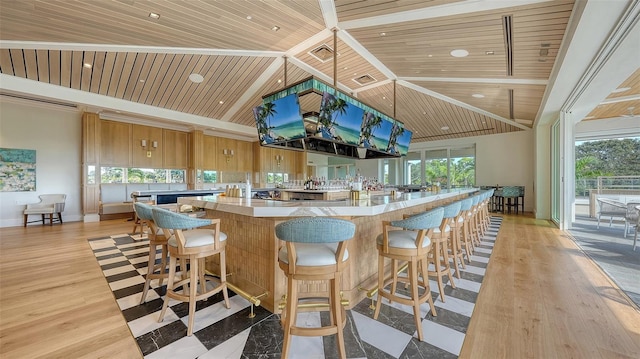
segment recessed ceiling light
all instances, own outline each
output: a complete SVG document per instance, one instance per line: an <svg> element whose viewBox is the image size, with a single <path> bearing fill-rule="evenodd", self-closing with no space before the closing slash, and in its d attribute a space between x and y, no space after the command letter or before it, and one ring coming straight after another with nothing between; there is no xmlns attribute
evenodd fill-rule
<svg viewBox="0 0 640 359"><path fill-rule="evenodd" d="M485 55L493 55L495 54L494 51L485 51Z"/></svg>
<svg viewBox="0 0 640 359"><path fill-rule="evenodd" d="M220 100L219 103L220 104L224 104L224 101Z"/></svg>
<svg viewBox="0 0 640 359"><path fill-rule="evenodd" d="M280 79L278 79L277 82L280 83L283 81Z"/></svg>
<svg viewBox="0 0 640 359"><path fill-rule="evenodd" d="M84 63L83 66L84 68L91 69L92 67L93 66L89 63Z"/></svg>
<svg viewBox="0 0 640 359"><path fill-rule="evenodd" d="M622 88L618 88L612 91L612 93L618 93L627 91L631 89L630 87L620 87Z"/></svg>
<svg viewBox="0 0 640 359"><path fill-rule="evenodd" d="M441 127L441 130L444 131L448 131L449 129L449 127L448 126L445 126Z"/></svg>
<svg viewBox="0 0 640 359"><path fill-rule="evenodd" d="M160 15L156 13L151 12L148 16L153 19L156 20L158 20L160 17Z"/></svg>
<svg viewBox="0 0 640 359"><path fill-rule="evenodd" d="M189 80L190 80L195 83L199 83L203 82L204 79L202 75L195 73L193 73L189 75Z"/></svg>
<svg viewBox="0 0 640 359"><path fill-rule="evenodd" d="M423 115L426 115L426 112L423 112Z"/></svg>
<svg viewBox="0 0 640 359"><path fill-rule="evenodd" d="M270 29L273 31L277 31L281 28L278 26L274 26Z"/></svg>
<svg viewBox="0 0 640 359"><path fill-rule="evenodd" d="M251 20L252 18L253 17L249 15L247 16L246 17L247 20Z"/></svg>
<svg viewBox="0 0 640 359"><path fill-rule="evenodd" d="M428 57L431 58L434 56L432 54L428 54Z"/></svg>
<svg viewBox="0 0 640 359"><path fill-rule="evenodd" d="M386 100L386 96L384 96L381 98Z"/></svg>
<svg viewBox="0 0 640 359"><path fill-rule="evenodd" d="M387 35L386 34L385 32L381 32L380 35L381 36L383 37Z"/></svg>
<svg viewBox="0 0 640 359"><path fill-rule="evenodd" d="M345 66L344 68L343 66L343 70L347 70L349 68Z"/></svg>
<svg viewBox="0 0 640 359"><path fill-rule="evenodd" d="M145 79L140 79L139 82L144 83L145 81Z"/></svg>
<svg viewBox="0 0 640 359"><path fill-rule="evenodd" d="M465 57L469 55L469 53L467 50L461 49L455 49L450 52L450 55L454 57L459 57L457 58Z"/></svg>
<svg viewBox="0 0 640 359"><path fill-rule="evenodd" d="M477 93L476 94L472 94L472 97L477 98L484 98L485 96L485 95Z"/></svg>

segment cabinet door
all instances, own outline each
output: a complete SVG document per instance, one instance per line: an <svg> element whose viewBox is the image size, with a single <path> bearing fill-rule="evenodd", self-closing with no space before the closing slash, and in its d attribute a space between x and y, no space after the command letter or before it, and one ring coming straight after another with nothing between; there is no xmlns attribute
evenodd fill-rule
<svg viewBox="0 0 640 359"><path fill-rule="evenodd" d="M132 130L132 166L139 168L162 168L163 164L163 130L160 128L138 125L133 125Z"/></svg>
<svg viewBox="0 0 640 359"><path fill-rule="evenodd" d="M237 170L240 172L253 172L253 143L246 141L236 141L237 152L237 156L238 166Z"/></svg>
<svg viewBox="0 0 640 359"><path fill-rule="evenodd" d="M130 167L131 129L131 124L112 121L104 120L100 122L100 166L107 166Z"/></svg>
<svg viewBox="0 0 640 359"><path fill-rule="evenodd" d="M217 139L217 165L220 171L237 171L238 166L238 162L243 160L238 156L236 142L238 142L237 140L219 137Z"/></svg>
<svg viewBox="0 0 640 359"><path fill-rule="evenodd" d="M163 129L164 147L164 158L163 167L170 169L186 169L188 166L188 134L185 132Z"/></svg>
<svg viewBox="0 0 640 359"><path fill-rule="evenodd" d="M209 136L205 135L203 138L203 169L208 170L216 170L218 161L217 152L217 138L213 136Z"/></svg>

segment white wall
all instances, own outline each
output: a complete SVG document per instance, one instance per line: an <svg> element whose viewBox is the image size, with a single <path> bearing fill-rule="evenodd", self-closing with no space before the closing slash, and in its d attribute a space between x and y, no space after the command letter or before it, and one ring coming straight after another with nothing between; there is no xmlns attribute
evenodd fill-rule
<svg viewBox="0 0 640 359"><path fill-rule="evenodd" d="M463 138L451 140L434 141L412 144L410 148L411 152L426 149L439 149L476 144L476 186L486 186L525 185L525 211L534 211L534 136L533 131L529 130L502 134Z"/></svg>
<svg viewBox="0 0 640 359"><path fill-rule="evenodd" d="M25 101L21 102L0 98L0 147L5 148L30 149L36 150L36 192L0 192L0 227L21 226L23 222L23 211L25 203L39 202L38 194L61 193L67 194L65 209L62 215L64 221L82 221L81 200L81 113L76 110L60 109L50 105L42 105ZM29 220L35 220L37 216L30 216Z"/></svg>

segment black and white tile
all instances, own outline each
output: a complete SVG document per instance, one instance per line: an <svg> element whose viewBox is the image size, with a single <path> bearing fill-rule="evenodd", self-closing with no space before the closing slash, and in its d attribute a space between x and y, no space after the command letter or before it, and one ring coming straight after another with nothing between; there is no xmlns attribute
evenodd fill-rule
<svg viewBox="0 0 640 359"><path fill-rule="evenodd" d="M221 294L197 303L193 336L187 338L188 304L172 300L162 323L157 322L166 285L159 287L157 279L153 281L145 303L139 305L147 269L148 241L141 237L122 234L88 240L127 323L145 358L280 358L283 337L278 315L273 314L261 307L254 307L255 318L248 318L251 311L250 302L230 291L231 310L224 307ZM502 217L492 217L489 229L471 258L471 263L461 270L461 279L454 278L456 288L446 285L444 303L439 298L437 282L430 280L437 316L432 317L428 303L421 307L425 342L417 339L412 307L384 301L378 320L374 320L370 299L364 299L347 312L347 325L344 331L348 358L456 358L460 352L496 237L502 221ZM321 337L293 337L290 358L338 358L334 336ZM314 326L330 321L326 312L299 313L298 325Z"/></svg>

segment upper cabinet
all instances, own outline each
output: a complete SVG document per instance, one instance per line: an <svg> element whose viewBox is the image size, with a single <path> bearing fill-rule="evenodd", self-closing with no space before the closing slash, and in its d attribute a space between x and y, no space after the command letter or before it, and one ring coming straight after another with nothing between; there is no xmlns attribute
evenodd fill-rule
<svg viewBox="0 0 640 359"><path fill-rule="evenodd" d="M209 170L216 170L218 162L217 151L217 137L205 135L203 137L203 152L202 169Z"/></svg>
<svg viewBox="0 0 640 359"><path fill-rule="evenodd" d="M113 121L101 120L100 123L100 166L107 166L130 167L131 140L131 124Z"/></svg>
<svg viewBox="0 0 640 359"><path fill-rule="evenodd" d="M161 128L139 125L132 125L132 167L145 168L162 168L163 164L163 131Z"/></svg>
<svg viewBox="0 0 640 359"><path fill-rule="evenodd" d="M230 171L235 172L238 168L238 162L243 160L238 156L236 143L240 141L232 139L219 137L217 139L216 158L217 156L217 167L219 171Z"/></svg>
<svg viewBox="0 0 640 359"><path fill-rule="evenodd" d="M242 172L253 172L253 156L254 158L253 149L253 142L243 141L236 141L237 155L237 171Z"/></svg>
<svg viewBox="0 0 640 359"><path fill-rule="evenodd" d="M163 129L164 151L164 156L163 167L170 169L186 169L188 166L188 133L179 131Z"/></svg>

